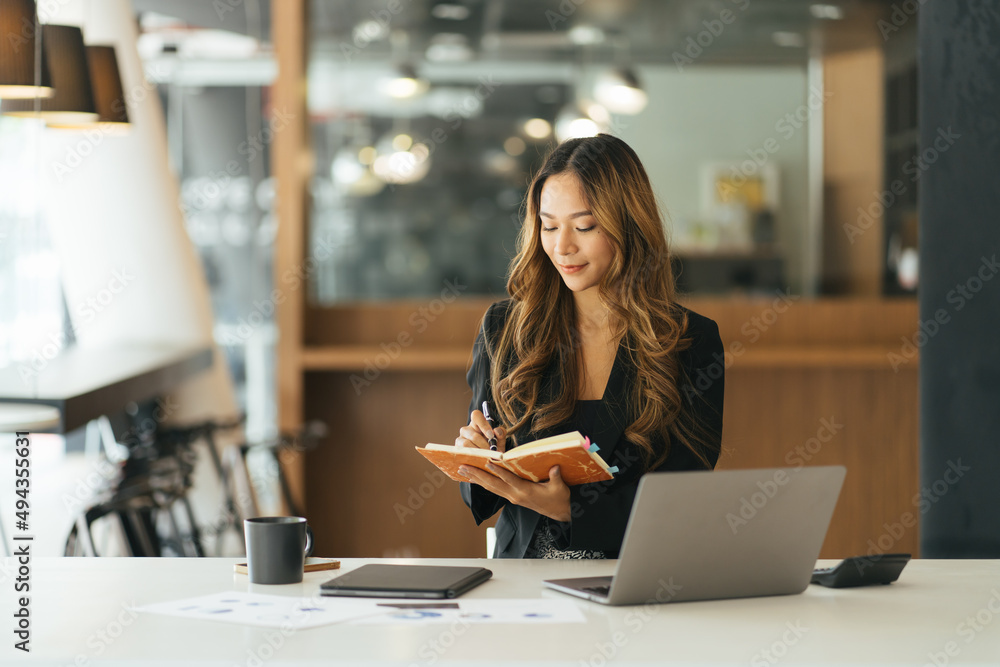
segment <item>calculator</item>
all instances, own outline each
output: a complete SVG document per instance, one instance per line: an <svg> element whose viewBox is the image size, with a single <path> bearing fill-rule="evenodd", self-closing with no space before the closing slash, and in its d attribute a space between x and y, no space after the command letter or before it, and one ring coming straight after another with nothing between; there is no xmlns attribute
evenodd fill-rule
<svg viewBox="0 0 1000 667"><path fill-rule="evenodd" d="M911 554L882 554L878 555L850 557L829 568L822 568L814 570L811 579L812 583L834 588L853 587L880 584L889 584L897 580L904 567L911 558Z"/></svg>

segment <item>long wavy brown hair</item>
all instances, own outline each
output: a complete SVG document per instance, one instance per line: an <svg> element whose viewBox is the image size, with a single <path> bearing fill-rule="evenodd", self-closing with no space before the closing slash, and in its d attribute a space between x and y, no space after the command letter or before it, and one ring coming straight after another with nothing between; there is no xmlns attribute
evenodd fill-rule
<svg viewBox="0 0 1000 667"><path fill-rule="evenodd" d="M686 313L675 303L675 284L662 217L647 175L637 155L624 141L604 133L591 137L567 140L555 148L534 178L528 192L525 215L507 285L511 305L504 329L490 351L494 400L504 422L515 436L527 427L533 432L556 426L572 417L580 383L582 362L573 296L542 248L539 211L542 188L550 176L573 172L579 179L589 208L614 250L613 261L599 285L599 297L609 311L614 339L623 341L637 371L627 399L632 411L624 436L641 449L646 471L660 466L674 445L686 446L710 469L707 451L703 429L686 414L680 388L685 378L677 354L692 344L684 335L687 325ZM555 361L560 390L551 402L540 404L541 375Z"/></svg>

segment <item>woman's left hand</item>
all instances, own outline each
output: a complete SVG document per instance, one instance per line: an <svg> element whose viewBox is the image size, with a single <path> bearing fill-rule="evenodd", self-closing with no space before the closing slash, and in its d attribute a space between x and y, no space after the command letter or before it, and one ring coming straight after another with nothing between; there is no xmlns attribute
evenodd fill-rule
<svg viewBox="0 0 1000 667"><path fill-rule="evenodd" d="M488 472L472 466L460 466L459 473L465 476L470 482L475 483L515 504L528 508L557 521L566 522L571 520L570 501L570 489L562 479L560 469L558 465L552 467L549 472L549 480L545 482L530 482L491 462L487 462Z"/></svg>

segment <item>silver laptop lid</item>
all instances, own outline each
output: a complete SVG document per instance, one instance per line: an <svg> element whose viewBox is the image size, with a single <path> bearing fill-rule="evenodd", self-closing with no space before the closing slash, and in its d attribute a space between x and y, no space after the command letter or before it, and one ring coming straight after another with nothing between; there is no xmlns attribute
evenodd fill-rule
<svg viewBox="0 0 1000 667"><path fill-rule="evenodd" d="M814 467L646 474L640 482L608 600L609 604L623 604L728 598L800 593L807 587L834 510L846 472L844 466L820 466Z"/></svg>

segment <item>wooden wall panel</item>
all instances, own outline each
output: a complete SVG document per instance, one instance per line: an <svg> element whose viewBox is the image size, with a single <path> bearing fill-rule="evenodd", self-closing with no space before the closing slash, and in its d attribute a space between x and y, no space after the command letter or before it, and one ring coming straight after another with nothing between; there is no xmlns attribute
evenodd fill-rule
<svg viewBox="0 0 1000 667"><path fill-rule="evenodd" d="M420 300L396 301L384 303L367 303L347 304L331 308L308 308L306 312L305 337L307 346L348 345L362 343L390 343L403 334L411 334L413 347L451 345L471 345L481 319L492 300L480 298L452 298L455 291L443 290L443 296Z"/></svg>
<svg viewBox="0 0 1000 667"><path fill-rule="evenodd" d="M724 342L728 344L737 341L745 342L750 350L766 347L787 348L816 347L901 346L900 336L913 335L917 327L916 302L912 299L826 299L817 301L777 296L769 299L689 299L684 301L686 306L717 321Z"/></svg>
<svg viewBox="0 0 1000 667"><path fill-rule="evenodd" d="M869 209L883 188L884 141L884 56L880 47L827 55L823 60L825 92L829 93L823 108L823 133L824 220L822 281L825 293L875 296L881 293L884 242L882 216L876 207L871 225L865 220L858 224L858 208Z"/></svg>
<svg viewBox="0 0 1000 667"><path fill-rule="evenodd" d="M916 329L917 313L915 299L848 298L809 300L793 295L776 294L768 298L736 299L710 298L688 298L681 300L686 306L717 321L723 340L728 341L751 337L745 331L757 330L760 346L897 345L901 335L912 335ZM412 334L414 349L453 346L470 349L481 318L493 299L477 297L460 299L442 306L435 316L430 312L434 300L341 305L333 308L306 308L306 349L370 344L391 343L404 331Z"/></svg>
<svg viewBox="0 0 1000 667"><path fill-rule="evenodd" d="M309 520L317 537L316 553L339 557L485 557L485 526L477 528L459 493L459 487L412 449L430 442L452 443L464 422L471 394L460 371L431 372L386 372L358 393L347 373L311 373L306 376L307 417L327 420L332 435L315 451L307 453Z"/></svg>
<svg viewBox="0 0 1000 667"><path fill-rule="evenodd" d="M904 513L918 514L912 500L918 489L917 372L826 369L797 370L733 369L727 376L723 455L719 463L719 469L844 464L848 472L822 553L824 557L836 558L869 553L870 543L878 545L888 525L899 523ZM914 527L882 539L883 552L917 552L919 541L918 529ZM892 543L887 551L884 546L889 537Z"/></svg>

